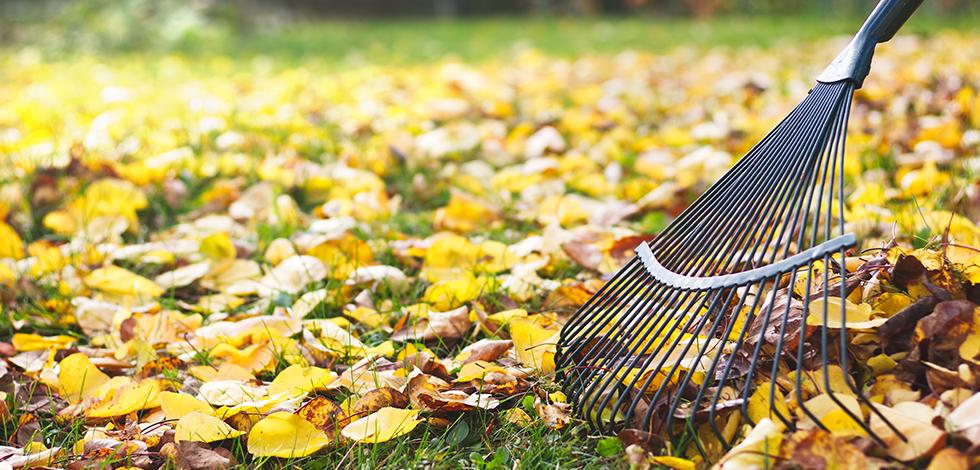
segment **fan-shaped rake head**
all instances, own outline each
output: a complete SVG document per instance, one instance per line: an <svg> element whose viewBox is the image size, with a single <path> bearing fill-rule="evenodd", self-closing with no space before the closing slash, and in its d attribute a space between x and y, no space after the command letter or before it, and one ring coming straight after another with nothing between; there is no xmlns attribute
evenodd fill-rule
<svg viewBox="0 0 980 470"><path fill-rule="evenodd" d="M825 427L829 412L835 412L836 426L846 426L882 443L882 435L905 437L863 394L849 351L851 338L847 330L847 295L865 271L848 271L847 255L856 244L855 235L845 233L843 196L845 132L853 94L867 73L874 44L889 39L920 2L913 0L884 0L877 8L856 38L823 74L811 92L781 123L652 241L636 247L636 255L611 278L562 329L556 360L565 391L579 414L597 429L612 432L629 426L671 438L696 426L708 426L725 448L733 444L733 429L724 429L717 418L736 410L751 425L766 417L791 429L808 426Z"/></svg>

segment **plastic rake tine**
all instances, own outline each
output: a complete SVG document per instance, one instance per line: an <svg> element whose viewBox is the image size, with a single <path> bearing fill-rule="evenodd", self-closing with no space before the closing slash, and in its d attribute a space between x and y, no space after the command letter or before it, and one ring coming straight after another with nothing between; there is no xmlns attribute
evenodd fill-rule
<svg viewBox="0 0 980 470"><path fill-rule="evenodd" d="M666 227L653 241L640 243L633 258L587 301L562 329L555 359L566 395L594 430L614 431L631 426L673 437L679 429L696 429L704 420L726 448L732 444L718 426L722 391L735 400L732 410L754 425L746 405L758 385L769 383L770 418L793 430L801 420L823 427L819 417L805 403L804 380L810 381L874 440L882 442L861 413L856 413L831 391L851 394L904 440L904 436L870 402L851 373L846 327L829 327L828 322L839 313L842 326L847 315L843 301L839 312L829 308L828 298L846 298L848 273L844 257L858 245L855 235L844 232L844 167L846 131L854 91L862 87L877 43L888 42L918 7L922 0L881 0L850 43L818 77L808 96L719 180ZM777 390L797 402L798 412L787 415L776 408ZM838 367L847 390L830 390ZM808 334L807 318L821 325ZM822 299L823 308L810 312L811 303ZM776 381L781 371L789 370L788 381ZM799 317L790 322L793 310L802 309Z"/></svg>

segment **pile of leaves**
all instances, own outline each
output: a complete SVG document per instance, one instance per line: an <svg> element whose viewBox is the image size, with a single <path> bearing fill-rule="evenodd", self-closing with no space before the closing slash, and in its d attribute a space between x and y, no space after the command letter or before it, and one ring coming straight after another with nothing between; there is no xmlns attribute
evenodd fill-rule
<svg viewBox="0 0 980 470"><path fill-rule="evenodd" d="M632 52L568 60L521 50L505 61L473 65L449 62L407 67L368 65L340 72L320 63L292 69L265 58L239 64L220 58L190 62L180 56L46 62L30 51L0 56L0 295L3 299L0 387L1 465L215 468L297 462L334 452L341 465L367 445L391 441L416 445L438 435L457 445L522 448L495 440L503 429L538 429L558 436L587 435L555 380L555 343L560 327L630 255L634 245L653 236L773 126L809 89L812 57L831 57L841 44L832 42L771 50L680 50L657 56ZM898 38L877 54L874 73L855 97L848 140L846 217L867 248L845 264L866 274L846 300L855 361L863 392L898 429L880 426L866 407L855 408L886 441L881 447L830 406L815 420L799 416L793 377L768 377L748 404L753 426L734 412L721 415L731 449L700 429L688 440L655 446L638 432L596 442L606 465L721 466L884 466L898 463L975 466L979 440L980 250L980 156L980 51L973 36L948 33L928 39ZM462 462L452 455L423 465L509 467L518 460L488 449ZM837 375L804 391L811 409L852 392ZM770 418L773 408L794 419L792 428Z"/></svg>

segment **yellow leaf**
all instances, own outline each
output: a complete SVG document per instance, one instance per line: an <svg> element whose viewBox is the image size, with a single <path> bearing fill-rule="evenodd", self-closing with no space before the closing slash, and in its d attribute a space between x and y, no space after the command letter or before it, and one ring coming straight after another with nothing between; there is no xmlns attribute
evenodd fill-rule
<svg viewBox="0 0 980 470"><path fill-rule="evenodd" d="M42 222L45 227L58 234L68 236L73 234L78 228L74 218L68 211L62 210L54 210L45 215Z"/></svg>
<svg viewBox="0 0 980 470"><path fill-rule="evenodd" d="M191 411L179 419L176 425L174 438L177 442L184 441L195 441L208 443L236 437L243 435L243 432L235 429L219 419L211 415L197 411Z"/></svg>
<svg viewBox="0 0 980 470"><path fill-rule="evenodd" d="M518 407L508 409L504 413L505 419L510 423L522 427L526 427L532 423L531 417L522 409Z"/></svg>
<svg viewBox="0 0 980 470"><path fill-rule="evenodd" d="M327 384L336 379L337 375L332 371L317 367L305 367L298 364L294 364L281 371L270 385L267 392L271 395L275 395L279 393L286 393L289 395L304 395L307 393L318 390L324 390Z"/></svg>
<svg viewBox="0 0 980 470"><path fill-rule="evenodd" d="M223 232L219 232L210 235L201 240L199 250L204 255L213 260L231 259L236 257L236 250L229 235Z"/></svg>
<svg viewBox="0 0 980 470"><path fill-rule="evenodd" d="M909 306L913 301L911 297L902 293L884 292L873 299L872 304L875 309L883 313L883 316L888 317L893 316L903 309Z"/></svg>
<svg viewBox="0 0 980 470"><path fill-rule="evenodd" d="M90 288L114 295L133 296L151 299L156 298L164 293L164 289L148 279L125 269L114 265L107 265L92 272L84 278L84 283Z"/></svg>
<svg viewBox="0 0 980 470"><path fill-rule="evenodd" d="M748 413L749 417L752 421L757 423L764 419L769 418L775 421L780 420L772 411L773 406L784 419L790 419L790 414L786 404L786 399L780 389L771 382L767 382L757 388L749 400L748 406ZM770 392L774 387L774 393L773 398L776 403L770 403Z"/></svg>
<svg viewBox="0 0 980 470"><path fill-rule="evenodd" d="M668 456L653 456L649 458L649 462L654 464L676 470L695 470L696 466L694 462L690 460L678 457Z"/></svg>
<svg viewBox="0 0 980 470"><path fill-rule="evenodd" d="M23 241L17 232L6 223L0 222L0 258L10 258L19 259L24 256L24 245Z"/></svg>
<svg viewBox="0 0 980 470"><path fill-rule="evenodd" d="M289 240L282 238L278 238L269 243L264 255L264 259L274 266L283 260L292 256L297 255L296 251L293 245Z"/></svg>
<svg viewBox="0 0 980 470"><path fill-rule="evenodd" d="M838 437L864 435L865 433L858 421L863 421L863 412L856 398L852 396L836 393L831 398L830 394L823 393L805 402L802 406L816 417L831 434ZM800 418L809 421L810 417L800 410ZM857 421L849 415L847 411L857 417Z"/></svg>
<svg viewBox="0 0 980 470"><path fill-rule="evenodd" d="M363 443L375 443L384 442L412 431L422 420L418 418L419 411L388 407L384 407L374 413L350 423L342 429L341 434L350 439Z"/></svg>
<svg viewBox="0 0 980 470"><path fill-rule="evenodd" d="M807 325L820 327L824 324L824 309L826 305L826 327L831 328L842 329L841 314L841 305L842 299L838 297L830 297L825 300L820 298L810 302L809 313L806 320ZM847 329L864 330L872 329L884 323L887 318L871 318L872 308L870 304L855 304L846 300L842 300L845 307L845 319Z"/></svg>
<svg viewBox="0 0 980 470"><path fill-rule="evenodd" d="M763 468L778 455L783 436L782 431L783 426L777 422L765 418L755 425L741 443L731 449L718 463L717 468L724 470L747 468Z"/></svg>
<svg viewBox="0 0 980 470"><path fill-rule="evenodd" d="M152 408L160 406L159 395L161 391L157 380L147 379L137 382L128 384L116 390L112 390L103 401L87 412L86 416L90 418L108 418L126 415L135 411Z"/></svg>
<svg viewBox="0 0 980 470"><path fill-rule="evenodd" d="M485 375L491 372L496 372L507 373L506 369L490 362L477 360L473 362L463 365L459 371L454 382L467 382L473 380L482 380Z"/></svg>
<svg viewBox="0 0 980 470"><path fill-rule="evenodd" d="M897 181L899 186L903 189L905 195L911 197L927 195L938 187L941 187L948 183L950 176L946 173L939 170L934 160L927 160L921 169L908 171L903 174L900 172L901 177Z"/></svg>
<svg viewBox="0 0 980 470"><path fill-rule="evenodd" d="M18 276L11 267L5 264L0 263L0 284L4 284L9 286L13 284L17 280Z"/></svg>
<svg viewBox="0 0 980 470"><path fill-rule="evenodd" d="M256 457L266 457L296 458L309 455L321 449L331 442L327 435L312 424L301 417L288 412L276 412L258 421L250 430L247 442L247 450Z"/></svg>
<svg viewBox="0 0 980 470"><path fill-rule="evenodd" d="M546 373L553 372L555 367L554 359L557 341L558 329L541 326L543 317L538 314L526 317L517 317L511 320L510 331L515 350L522 365L539 369Z"/></svg>
<svg viewBox="0 0 980 470"><path fill-rule="evenodd" d="M454 309L491 291L494 285L493 279L485 276L477 277L467 271L458 279L439 281L427 288L423 297L423 301L431 304L435 308L442 311Z"/></svg>
<svg viewBox="0 0 980 470"><path fill-rule="evenodd" d="M506 244L496 241L489 240L478 243L472 243L467 239L461 236L449 233L440 233L430 237L432 244L425 252L424 267L422 275L431 282L454 279L464 272L495 273L511 268L519 261L518 257L510 251Z"/></svg>
<svg viewBox="0 0 980 470"><path fill-rule="evenodd" d="M868 366L872 371L873 375L878 376L891 371L897 366L897 362L889 356L884 354L878 354L878 355L870 357L866 362Z"/></svg>
<svg viewBox="0 0 980 470"><path fill-rule="evenodd" d="M527 311L521 308L512 309L498 312L487 316L488 321L498 326L506 326L512 319L519 317L527 317L528 315Z"/></svg>
<svg viewBox="0 0 980 470"><path fill-rule="evenodd" d="M481 200L460 191L452 190L447 206L438 209L434 212L433 221L435 227L440 230L445 229L464 233L487 227L492 222L500 218L496 210L485 203Z"/></svg>
<svg viewBox="0 0 980 470"><path fill-rule="evenodd" d="M84 353L75 353L64 358L59 365L59 384L61 395L67 400L74 402L94 396L99 387L109 382L110 378L96 367Z"/></svg>
<svg viewBox="0 0 980 470"><path fill-rule="evenodd" d="M166 391L160 394L160 404L166 418L171 420L174 419L180 419L191 413L198 413L211 414L213 411L212 407L206 403L190 395Z"/></svg>
<svg viewBox="0 0 980 470"><path fill-rule="evenodd" d="M46 337L35 334L15 333L11 339L11 343L17 351L23 352L28 351L47 350L52 348L61 349L67 348L74 344L77 340L72 337L63 335Z"/></svg>

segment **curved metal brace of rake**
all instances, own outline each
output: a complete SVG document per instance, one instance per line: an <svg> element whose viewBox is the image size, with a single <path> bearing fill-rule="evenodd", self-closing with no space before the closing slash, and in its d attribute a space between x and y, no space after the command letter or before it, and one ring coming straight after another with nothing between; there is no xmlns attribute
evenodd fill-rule
<svg viewBox="0 0 980 470"><path fill-rule="evenodd" d="M889 40L922 0L883 0L850 44L821 75L808 97L725 175L648 244L637 246L637 255L615 274L561 330L555 361L563 387L576 409L596 430L609 431L632 427L676 437L672 419L680 416L692 428L699 414L726 449L735 440L717 427L718 409L737 405L743 418L754 425L748 409L754 379L763 364L764 333L778 323L768 376L769 417L794 430L798 421L779 410L776 380L782 366L795 367L794 398L801 420L807 418L816 426L825 426L804 399L804 378L820 368L823 393L865 433L884 446L884 441L864 419L861 402L901 440L906 437L868 400L849 372L847 328L838 329L839 343L830 342L828 297L847 298L845 255L857 242L853 234L844 234L844 143L853 93L866 76L875 44ZM818 337L819 368L808 367L806 324L812 299L824 299ZM830 378L830 353L835 347L846 390L835 390ZM789 313L795 301L802 310L794 345L790 336ZM798 302L793 296L801 269L805 270L805 289ZM726 390L734 390L741 397L720 402ZM841 302L840 325L846 325L846 303ZM822 271L823 278L814 294L815 271ZM830 274L836 264L838 283L831 285ZM749 366L743 373L737 366L747 362ZM753 338L748 333L761 323ZM779 298L780 286L789 291ZM705 453L698 439L693 442Z"/></svg>

